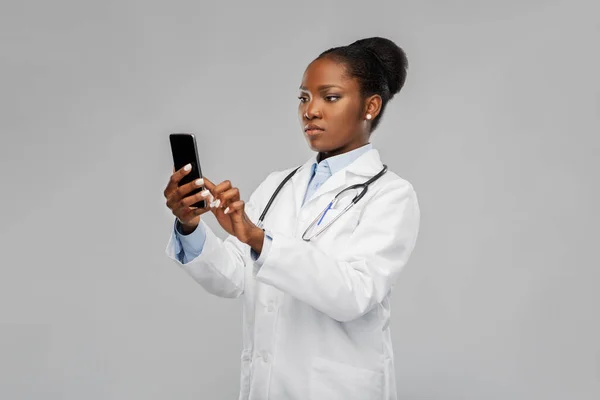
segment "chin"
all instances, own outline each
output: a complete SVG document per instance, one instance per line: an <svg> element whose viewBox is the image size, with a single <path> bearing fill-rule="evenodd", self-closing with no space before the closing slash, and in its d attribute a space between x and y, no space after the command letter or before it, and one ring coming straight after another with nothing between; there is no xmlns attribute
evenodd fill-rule
<svg viewBox="0 0 600 400"><path fill-rule="evenodd" d="M318 140L308 140L308 144L310 149L318 153L328 153L336 150L337 148L336 146L326 143L324 143Z"/></svg>
<svg viewBox="0 0 600 400"><path fill-rule="evenodd" d="M330 146L325 145L320 138L312 139L307 137L306 140L308 145L310 149L316 152L325 152L329 150Z"/></svg>

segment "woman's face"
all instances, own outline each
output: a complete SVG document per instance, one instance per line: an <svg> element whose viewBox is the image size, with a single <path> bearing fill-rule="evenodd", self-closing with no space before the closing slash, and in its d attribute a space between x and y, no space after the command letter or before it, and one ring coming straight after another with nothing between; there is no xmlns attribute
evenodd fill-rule
<svg viewBox="0 0 600 400"><path fill-rule="evenodd" d="M326 57L312 62L305 71L300 88L298 114L303 132L311 149L324 154L321 159L351 151L368 143L369 136L367 123L365 119L366 112L363 105L357 80L346 75L345 69L343 65Z"/></svg>

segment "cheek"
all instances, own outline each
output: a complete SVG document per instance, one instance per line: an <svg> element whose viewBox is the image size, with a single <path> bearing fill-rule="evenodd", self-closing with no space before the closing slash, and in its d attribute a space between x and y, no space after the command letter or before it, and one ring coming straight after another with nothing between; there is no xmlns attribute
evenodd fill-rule
<svg viewBox="0 0 600 400"><path fill-rule="evenodd" d="M334 123L337 128L344 130L348 130L352 127L356 125L357 121L357 110L353 106L346 104L339 104L331 108L327 119L329 119L331 123Z"/></svg>

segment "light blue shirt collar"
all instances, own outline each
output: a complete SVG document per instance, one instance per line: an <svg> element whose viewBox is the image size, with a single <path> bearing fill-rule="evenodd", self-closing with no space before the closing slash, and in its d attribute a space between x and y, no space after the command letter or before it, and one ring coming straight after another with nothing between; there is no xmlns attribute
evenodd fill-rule
<svg viewBox="0 0 600 400"><path fill-rule="evenodd" d="M313 176L317 168L324 171L327 170L329 171L328 175L330 176L341 170L349 165L363 154L372 149L372 143L367 143L366 145L345 153L336 156L330 157L318 163L315 161L312 166L312 174Z"/></svg>

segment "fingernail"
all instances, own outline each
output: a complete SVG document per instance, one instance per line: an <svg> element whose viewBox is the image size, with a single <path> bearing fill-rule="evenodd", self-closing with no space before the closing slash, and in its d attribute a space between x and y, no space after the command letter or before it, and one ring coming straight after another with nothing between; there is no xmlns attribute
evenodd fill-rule
<svg viewBox="0 0 600 400"><path fill-rule="evenodd" d="M220 203L220 199L217 199L214 203L214 207L217 208L219 207Z"/></svg>
<svg viewBox="0 0 600 400"><path fill-rule="evenodd" d="M204 183L203 179L201 177L199 180L198 178L195 182L196 185L198 186L202 186Z"/></svg>
<svg viewBox="0 0 600 400"><path fill-rule="evenodd" d="M190 171L192 167L191 164L187 164L184 168L185 171Z"/></svg>
<svg viewBox="0 0 600 400"><path fill-rule="evenodd" d="M209 190L205 190L200 193L202 195L200 196L205 198L207 197L211 194Z"/></svg>
<svg viewBox="0 0 600 400"><path fill-rule="evenodd" d="M229 211L229 207L228 207L224 210L224 214L227 214Z"/></svg>

